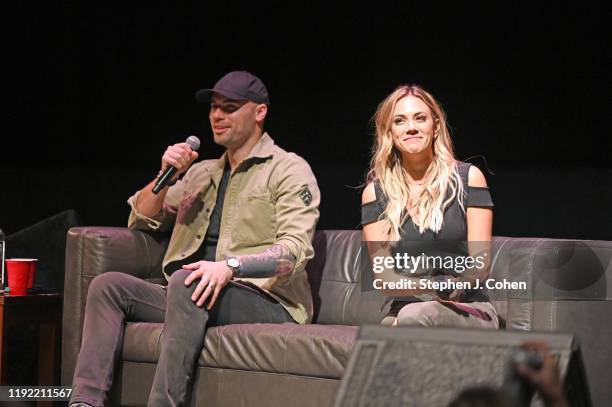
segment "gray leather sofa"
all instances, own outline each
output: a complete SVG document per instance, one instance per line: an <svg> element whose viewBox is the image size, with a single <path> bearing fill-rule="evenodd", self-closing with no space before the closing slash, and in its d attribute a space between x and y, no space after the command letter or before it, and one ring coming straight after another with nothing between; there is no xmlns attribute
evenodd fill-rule
<svg viewBox="0 0 612 407"><path fill-rule="evenodd" d="M360 325L379 322L384 297L376 291L362 291L357 257L361 249L361 231L325 230L317 232L314 243L316 256L307 266L315 305L315 317L312 325L270 324L231 325L209 329L195 381L193 400L200 406L327 406L332 404ZM530 295L515 295L511 292L496 291L494 297L496 308L505 321L505 329L570 332L579 336L595 406L610 404L608 370L612 363L612 242L505 238L496 237L493 245L492 277L530 281ZM101 227L80 227L69 230L67 242L63 331L62 384L70 385L80 344L87 288L94 277L107 271L121 271L155 282L163 281L160 266L167 238L121 228ZM161 323L127 323L120 366L110 400L111 405L145 405L154 374L162 329Z"/></svg>

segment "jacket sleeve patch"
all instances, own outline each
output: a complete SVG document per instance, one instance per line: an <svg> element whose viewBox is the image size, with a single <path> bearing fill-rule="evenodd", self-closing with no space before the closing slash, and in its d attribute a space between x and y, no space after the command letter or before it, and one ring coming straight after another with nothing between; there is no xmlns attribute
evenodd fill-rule
<svg viewBox="0 0 612 407"><path fill-rule="evenodd" d="M307 207L313 200L312 194L309 189L308 186L304 186L299 193L299 196Z"/></svg>

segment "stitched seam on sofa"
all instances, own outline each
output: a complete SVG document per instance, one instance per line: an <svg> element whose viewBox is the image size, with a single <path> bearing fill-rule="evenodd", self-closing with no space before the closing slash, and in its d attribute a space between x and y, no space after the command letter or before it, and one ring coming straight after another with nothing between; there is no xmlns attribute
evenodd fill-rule
<svg viewBox="0 0 612 407"><path fill-rule="evenodd" d="M283 336L284 341L283 346L283 360L282 371L287 374L287 351L288 335L292 333L294 329L297 329L295 327L291 327Z"/></svg>
<svg viewBox="0 0 612 407"><path fill-rule="evenodd" d="M223 372L224 369L220 369L220 374L217 378L216 389L217 394L215 395L218 397L222 394L221 391L221 381L222 383L221 377L220 377ZM199 367L196 362L196 369L199 368ZM220 342L218 348L220 349ZM195 376L195 371L194 374Z"/></svg>
<svg viewBox="0 0 612 407"><path fill-rule="evenodd" d="M533 316L534 318L533 311L533 295L530 295L529 301L528 304L528 321L529 331L533 330ZM532 268L533 256L533 252L530 257L530 261L528 265L528 267ZM529 276L530 282L530 286L533 287L532 283L533 285L532 273L530 273Z"/></svg>
<svg viewBox="0 0 612 407"><path fill-rule="evenodd" d="M539 248L541 244L541 240L536 239L536 244L531 247L531 251L529 259L528 267L531 271L529 274L529 286L532 287L534 286L534 273L533 273L535 265L535 251ZM533 287L529 300L529 331L533 330L534 318L534 306L533 291Z"/></svg>
<svg viewBox="0 0 612 407"><path fill-rule="evenodd" d="M79 292L77 294L80 299L80 303L77 312L77 321L80 321L77 326L79 327L77 336L78 341L78 345L77 354L78 354L82 340L82 334L84 322L84 318L83 316L86 299L86 295L82 295L84 291L84 284L85 286L84 278L85 276L83 272L84 256L85 235L82 233L80 233L78 239L78 245L81 252L78 261L77 270L80 275L78 287ZM75 368L76 364L72 367Z"/></svg>
<svg viewBox="0 0 612 407"><path fill-rule="evenodd" d="M355 282L359 283L361 279L360 266L359 268L362 249L362 245L360 245L354 258L351 277L357 277Z"/></svg>
<svg viewBox="0 0 612 407"><path fill-rule="evenodd" d="M140 361L136 361L130 360L122 359L118 362L122 364L137 365L141 365L139 364L146 365L157 365L158 362Z"/></svg>
<svg viewBox="0 0 612 407"><path fill-rule="evenodd" d="M343 302L342 311L342 322L345 323L346 321L345 317L346 313L347 306L350 296L350 294L351 290L355 287L349 287L349 289L345 291L345 297Z"/></svg>
<svg viewBox="0 0 612 407"><path fill-rule="evenodd" d="M155 347L155 355L157 360L159 360L159 356L157 356L161 354L161 348L158 355L157 349L158 351L158 347L160 347L161 337L162 336L164 332L165 324L163 324L163 325L158 336L156 340Z"/></svg>
<svg viewBox="0 0 612 407"><path fill-rule="evenodd" d="M552 302L551 319L550 324L551 330L555 330L556 326L555 322L556 320L557 308L557 304L558 300L555 296L553 303Z"/></svg>
<svg viewBox="0 0 612 407"><path fill-rule="evenodd" d="M256 374L274 375L281 376L295 377L308 379L321 380L325 380L340 381L341 378L328 377L322 376L310 376L298 374L287 373L271 372L259 370L251 370L230 368L226 368L205 366L198 366L198 369L206 369L217 370L223 372L242 372Z"/></svg>
<svg viewBox="0 0 612 407"><path fill-rule="evenodd" d="M216 359L218 364L221 364L221 352L222 338L224 334L224 330L226 329L227 325L225 326L220 326L218 330L218 338L217 355Z"/></svg>
<svg viewBox="0 0 612 407"><path fill-rule="evenodd" d="M150 279L151 275L152 268L151 261L151 255L150 248L148 242L144 233L139 233L140 238L143 240L147 259L147 266L146 274Z"/></svg>
<svg viewBox="0 0 612 407"><path fill-rule="evenodd" d="M511 240L503 240L501 244L494 257L491 263L491 270L493 270L494 269L499 257L500 257L505 245Z"/></svg>
<svg viewBox="0 0 612 407"><path fill-rule="evenodd" d="M561 297L555 297L556 302L564 301L565 302L582 302L586 301L593 302L606 302L611 300L604 298L591 298L585 299L581 298L569 297L565 297L559 296Z"/></svg>
<svg viewBox="0 0 612 407"><path fill-rule="evenodd" d="M349 284L357 284L360 282L358 281L351 281L332 279L322 279L324 280L320 280L320 282L335 282Z"/></svg>
<svg viewBox="0 0 612 407"><path fill-rule="evenodd" d="M535 240L537 243L532 253L531 259L533 262L533 264L530 264L532 272L530 274L530 287L535 287L534 286L535 264L535 254L545 242L545 239L539 238ZM551 305L549 314L546 320L547 328L549 330L553 330L555 325L554 322L556 307L556 299L553 298L552 305ZM534 302L533 288L532 289L532 293L531 298L533 304L533 300Z"/></svg>
<svg viewBox="0 0 612 407"><path fill-rule="evenodd" d="M549 314L548 317L547 324L548 324L547 328L550 330L554 330L555 326L555 321L557 308L556 306L557 298L553 296ZM537 246L540 247L542 243L545 243L543 241ZM556 253L555 256L557 255Z"/></svg>
<svg viewBox="0 0 612 407"><path fill-rule="evenodd" d="M79 234L77 241L77 246L80 252L78 257L76 266L77 268L77 277L79 281L79 291L82 292L84 281L83 277L85 277L83 271L84 242L84 238L83 234ZM82 295L79 295L81 306L84 305L84 300ZM80 310L78 313L80 317Z"/></svg>

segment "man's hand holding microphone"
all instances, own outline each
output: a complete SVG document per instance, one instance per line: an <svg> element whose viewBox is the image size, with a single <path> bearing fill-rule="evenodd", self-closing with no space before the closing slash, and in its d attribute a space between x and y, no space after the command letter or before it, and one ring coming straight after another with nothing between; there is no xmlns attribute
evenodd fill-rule
<svg viewBox="0 0 612 407"><path fill-rule="evenodd" d="M199 149L200 141L196 136L192 135L187 138L186 142L173 145L168 147L162 158L161 166L161 170L152 191L155 194L157 194L168 185L172 185L176 180L178 176L186 171L194 160L198 158L197 150Z"/></svg>
<svg viewBox="0 0 612 407"><path fill-rule="evenodd" d="M168 147L162 156L161 165L161 169L157 178L140 191L136 204L138 211L145 216L152 217L159 213L163 205L164 198L167 191L167 186L174 184L180 175L187 171L190 166L198 157L197 151L200 145L200 141L196 136L190 135L185 142L175 144Z"/></svg>

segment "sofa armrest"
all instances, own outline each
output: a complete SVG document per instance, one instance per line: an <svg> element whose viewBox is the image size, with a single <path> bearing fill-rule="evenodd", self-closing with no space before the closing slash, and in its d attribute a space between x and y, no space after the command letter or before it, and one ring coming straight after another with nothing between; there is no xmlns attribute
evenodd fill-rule
<svg viewBox="0 0 612 407"><path fill-rule="evenodd" d="M62 383L70 386L80 346L86 297L88 288L94 277L107 271L120 271L141 278L159 282L164 281L161 266L169 236L163 236L117 227L76 227L69 230L67 236L65 267L62 345Z"/></svg>

